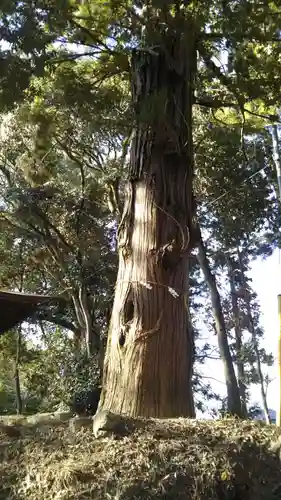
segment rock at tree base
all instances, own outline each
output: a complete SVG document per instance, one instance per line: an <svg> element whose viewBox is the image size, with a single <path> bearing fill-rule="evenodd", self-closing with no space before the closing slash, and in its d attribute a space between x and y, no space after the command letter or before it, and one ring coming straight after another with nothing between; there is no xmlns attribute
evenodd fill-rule
<svg viewBox="0 0 281 500"><path fill-rule="evenodd" d="M116 435L123 436L127 434L129 429L128 428L128 422L125 418L120 415L116 414L106 410L102 410L96 414L93 418L93 433L96 438L101 437L107 437L114 434Z"/></svg>

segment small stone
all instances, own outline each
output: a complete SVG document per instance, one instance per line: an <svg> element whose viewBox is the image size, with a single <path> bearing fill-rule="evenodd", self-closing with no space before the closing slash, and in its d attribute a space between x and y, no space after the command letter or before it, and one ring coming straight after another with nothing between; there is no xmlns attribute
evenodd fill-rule
<svg viewBox="0 0 281 500"><path fill-rule="evenodd" d="M111 412L107 410L102 410L97 413L93 418L93 433L96 438L101 437L106 437L112 435L112 434L123 435L126 433L127 428L127 424L125 419L120 415Z"/></svg>

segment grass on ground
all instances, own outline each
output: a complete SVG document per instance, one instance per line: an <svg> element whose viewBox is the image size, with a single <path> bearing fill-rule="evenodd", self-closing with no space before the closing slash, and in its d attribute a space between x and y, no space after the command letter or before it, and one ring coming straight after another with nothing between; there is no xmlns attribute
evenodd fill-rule
<svg viewBox="0 0 281 500"><path fill-rule="evenodd" d="M279 454L270 449L270 443L281 438L281 430L275 427L249 421L242 422L232 419L206 421L182 419L166 420L149 419L140 421L131 435L117 439L107 438L95 439L90 429L82 430L75 434L70 432L67 421L53 427L44 425L35 432L31 427L21 439L0 435L0 500L85 500L90 499L111 500L156 499L215 500L281 500L281 464Z"/></svg>

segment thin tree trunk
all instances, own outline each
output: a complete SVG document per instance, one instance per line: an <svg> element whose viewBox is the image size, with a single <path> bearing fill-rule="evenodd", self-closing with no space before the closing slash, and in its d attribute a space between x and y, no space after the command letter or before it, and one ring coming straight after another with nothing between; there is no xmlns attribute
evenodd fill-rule
<svg viewBox="0 0 281 500"><path fill-rule="evenodd" d="M116 289L105 359L101 407L135 416L171 417L182 416L193 417L195 413L192 391L193 336L188 326L188 280L189 254L192 247L192 218L194 211L192 192L193 162L191 129L192 85L195 55L195 37L190 24L179 36L173 38L164 31L161 43L165 44L164 50L156 44L152 51L134 52L132 62L132 92L137 121L136 131L131 150L130 179L127 186L126 202L118 233L119 253L119 266Z"/></svg>
<svg viewBox="0 0 281 500"><path fill-rule="evenodd" d="M81 284L79 287L79 299L81 314L83 319L82 322L84 325L84 334L86 351L89 359L97 347L95 344L94 332L92 326L92 321L91 316L89 310L87 296L85 287Z"/></svg>
<svg viewBox="0 0 281 500"><path fill-rule="evenodd" d="M224 317L221 304L220 296L217 287L215 278L211 271L201 233L199 228L200 235L198 245L198 252L197 257L206 282L209 288L216 331L218 339L218 343L220 355L223 364L227 390L227 397L228 411L232 414L241 417L243 416L240 399L240 395L232 360L228 342Z"/></svg>
<svg viewBox="0 0 281 500"><path fill-rule="evenodd" d="M234 271L230 258L228 261L228 272L230 284L231 294L231 298L232 310L234 321L235 341L236 359L238 382L239 389L241 401L241 406L242 412L245 417L247 416L246 391L245 380L245 374L244 363L242 357L242 333L240 325L239 310L237 300L237 296L235 286L234 275Z"/></svg>
<svg viewBox="0 0 281 500"><path fill-rule="evenodd" d="M72 296L72 300L74 305L77 322L80 328L80 332L78 334L79 328L75 335L75 344L78 350L81 350L82 345L84 341L84 343L88 357L95 353L99 352L100 346L100 339L92 325L92 320L88 304L88 301L85 289L81 284L77 293L73 290Z"/></svg>
<svg viewBox="0 0 281 500"><path fill-rule="evenodd" d="M252 314L249 294L247 288L247 284L244 271L244 267L241 254L238 249L238 258L242 281L242 285L244 290L244 294L249 324L249 330L251 334L252 338L253 345L256 357L257 363L257 371L260 383L262 404L265 415L266 423L270 424L271 420L267 403L266 392L260 357L258 346L253 318Z"/></svg>
<svg viewBox="0 0 281 500"><path fill-rule="evenodd" d="M17 329L17 337L16 350L15 369L14 376L15 384L16 396L17 414L22 414L22 402L21 391L19 373L20 354L21 352L21 329L20 325Z"/></svg>

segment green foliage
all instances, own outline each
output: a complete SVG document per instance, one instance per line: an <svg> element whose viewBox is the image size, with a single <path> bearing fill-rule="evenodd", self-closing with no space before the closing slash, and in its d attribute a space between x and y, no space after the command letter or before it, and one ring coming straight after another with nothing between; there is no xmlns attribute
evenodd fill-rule
<svg viewBox="0 0 281 500"><path fill-rule="evenodd" d="M241 144L241 136L236 129L223 127L208 121L208 115L203 117L203 124L209 123L206 134L202 128L196 135L198 145L195 156L197 169L197 175L195 185L198 204L198 214L201 227L205 229L212 234L209 247L215 250L219 241L221 249L225 249L241 247L247 250L248 254L255 255L261 255L261 243L267 255L279 242L277 228L280 221L280 217L272 180L275 176L271 150L267 134L247 136ZM198 121L202 118L199 114Z"/></svg>
<svg viewBox="0 0 281 500"><path fill-rule="evenodd" d="M15 375L17 346L17 341L18 331L12 331L0 338L0 414L11 413L16 413L16 395ZM25 398L26 383L26 379L25 375L29 368L37 360L37 351L30 345L25 335L21 331L21 341L19 365L23 399Z"/></svg>
<svg viewBox="0 0 281 500"><path fill-rule="evenodd" d="M96 355L89 359L85 352L75 350L72 337L59 329L48 328L41 332L37 329L25 334L21 347L20 366L19 364L22 397L24 414L30 414L42 411L54 411L63 403L67 407L75 393L100 385L100 373ZM0 349L1 356L0 361L0 414L9 414L16 413L16 403L14 373L16 344L15 333L11 332L0 339L1 344ZM34 343L36 332L36 345Z"/></svg>
<svg viewBox="0 0 281 500"><path fill-rule="evenodd" d="M103 157L98 148L106 148L106 137L97 139L97 153L89 149L89 166L84 165L83 149L93 136L93 131L89 131L88 136L82 132L87 125L81 120L81 136L85 142L80 145L77 132L75 138L76 142L72 144L70 135L58 139L57 135L62 129L62 120L59 129L53 118L52 108L45 112L41 100L37 99L29 105L28 102L6 121L6 133L0 145L0 156L3 162L1 169L3 181L0 188L3 204L0 219L3 237L0 243L2 249L3 265L0 269L1 286L8 288L23 287L27 291L42 291L57 294L67 290L65 311L50 311L41 318L48 319L77 332L84 328L81 319L73 305L73 298L77 297L79 287L83 287L87 296L89 312L92 318L93 329L104 328L106 312L112 291L116 269L116 258L112 250L112 238L111 231L107 226L111 221L106 204L106 188L102 181L108 174L103 175ZM95 157L98 158L99 165L94 165ZM108 141L108 149L112 145Z"/></svg>
<svg viewBox="0 0 281 500"><path fill-rule="evenodd" d="M37 411L52 411L58 407L62 402L66 405L70 403L75 392L95 386L100 383L100 375L96 357L93 359L88 359L85 352L79 352L75 351L72 339L64 333L58 329L50 329L45 331L43 339L44 343L38 351L38 356L34 363L25 370L26 384L28 388L28 394L26 398L26 408L29 412L34 406L34 402L37 403Z"/></svg>

